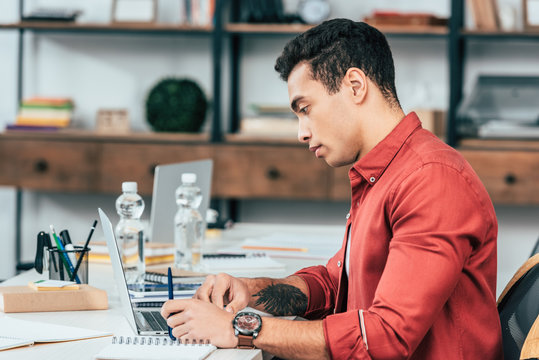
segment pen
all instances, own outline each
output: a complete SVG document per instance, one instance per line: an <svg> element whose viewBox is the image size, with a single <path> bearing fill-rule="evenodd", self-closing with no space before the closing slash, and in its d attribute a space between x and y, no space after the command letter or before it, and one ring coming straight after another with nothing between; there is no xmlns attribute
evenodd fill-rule
<svg viewBox="0 0 539 360"><path fill-rule="evenodd" d="M51 232L54 239L57 245L57 247L59 251L59 256L62 260L66 269L69 278L71 278L72 273L73 275L74 270L73 266L69 258L61 241L55 231L53 226L51 224L50 226ZM77 275L75 278L77 283L80 284L80 280Z"/></svg>
<svg viewBox="0 0 539 360"><path fill-rule="evenodd" d="M303 248L283 247L262 246L259 246L244 245L240 247L243 249L256 250L264 250L281 251L302 252L308 252L308 248Z"/></svg>
<svg viewBox="0 0 539 360"><path fill-rule="evenodd" d="M169 300L170 300L174 299L173 286L172 276L172 272L170 267L168 267L168 272L167 276L168 282L168 296ZM176 339L172 333L172 328L170 327L168 327L169 336L174 342Z"/></svg>
<svg viewBox="0 0 539 360"><path fill-rule="evenodd" d="M86 254L88 247L88 245L90 241L96 226L98 222L99 221L95 220L91 228L90 232L80 255L73 273L70 279L72 281L75 276L76 276L85 254Z"/></svg>

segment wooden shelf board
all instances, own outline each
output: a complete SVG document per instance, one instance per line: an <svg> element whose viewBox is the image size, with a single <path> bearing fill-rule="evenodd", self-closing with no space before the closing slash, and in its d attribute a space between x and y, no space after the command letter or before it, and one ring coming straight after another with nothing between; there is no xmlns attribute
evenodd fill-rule
<svg viewBox="0 0 539 360"><path fill-rule="evenodd" d="M61 22L18 22L20 23L0 24L0 29L17 29L40 30L77 31L122 31L145 32L192 32L209 33L214 29L210 26L195 26L174 24L156 23L83 23L69 22L65 23Z"/></svg>
<svg viewBox="0 0 539 360"><path fill-rule="evenodd" d="M521 150L528 151L530 150L535 151L539 150L539 140L536 141L532 140L508 140L486 139L464 139L459 142L458 149L465 150Z"/></svg>
<svg viewBox="0 0 539 360"><path fill-rule="evenodd" d="M289 34L301 33L308 30L313 27L312 25L294 24L262 24L240 23L230 23L225 25L225 30L230 33L250 33L254 34L258 33L263 34L280 34L278 33ZM389 35L393 34L397 35L401 34L406 35L448 35L448 28L445 26L378 26L377 28L381 31Z"/></svg>
<svg viewBox="0 0 539 360"><path fill-rule="evenodd" d="M139 142L156 142L160 143L165 142L200 143L210 143L210 133L175 133L145 132L111 133L102 133L91 130L69 129L62 129L62 130L47 132L43 131L11 130L0 133L0 136L6 138L20 139L37 138L45 140L69 140L104 141Z"/></svg>
<svg viewBox="0 0 539 360"><path fill-rule="evenodd" d="M495 37L504 37L509 39L514 38L528 38L532 39L535 38L539 38L539 31L535 32L511 31L512 32L498 31L472 30L463 30L461 33L462 36L469 37L480 37L484 38Z"/></svg>
<svg viewBox="0 0 539 360"><path fill-rule="evenodd" d="M285 145L304 146L307 150L308 146L298 142L297 137L293 136L279 136L277 135L273 136L263 135L229 134L225 134L224 138L226 143L237 144L268 144Z"/></svg>
<svg viewBox="0 0 539 360"><path fill-rule="evenodd" d="M308 30L314 26L309 25L297 24L262 24L240 23L230 23L225 25L225 31L232 33L273 33L277 34L282 33L282 34L293 33L301 33Z"/></svg>

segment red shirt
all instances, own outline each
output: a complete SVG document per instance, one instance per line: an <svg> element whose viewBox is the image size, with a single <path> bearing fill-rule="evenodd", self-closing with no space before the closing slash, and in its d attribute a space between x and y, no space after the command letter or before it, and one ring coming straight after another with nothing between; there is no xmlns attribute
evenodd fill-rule
<svg viewBox="0 0 539 360"><path fill-rule="evenodd" d="M308 307L305 317L312 319L323 319L325 340L331 359L502 359L501 330L495 299L497 259L496 248L497 222L490 198L474 171L459 153L422 128L415 112L404 118L388 136L354 165L349 172L352 189L352 201L346 233L350 232L349 276L345 270L347 235L339 252L324 266L306 268L296 273L306 281L310 290Z"/></svg>

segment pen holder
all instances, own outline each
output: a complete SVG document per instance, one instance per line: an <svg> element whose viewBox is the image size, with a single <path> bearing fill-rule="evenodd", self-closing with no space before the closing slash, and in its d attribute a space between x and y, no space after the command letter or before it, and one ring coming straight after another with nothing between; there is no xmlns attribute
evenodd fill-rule
<svg viewBox="0 0 539 360"><path fill-rule="evenodd" d="M85 249L81 246L74 246L73 250L61 250L55 247L48 249L49 267L49 279L54 280L61 280L70 281L73 273L76 269L75 275L72 281L76 281L77 276L81 284L88 284L88 255L90 248Z"/></svg>

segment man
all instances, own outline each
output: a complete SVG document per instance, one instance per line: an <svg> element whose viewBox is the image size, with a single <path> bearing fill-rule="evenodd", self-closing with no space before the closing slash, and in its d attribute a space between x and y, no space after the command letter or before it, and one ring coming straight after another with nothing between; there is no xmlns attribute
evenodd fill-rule
<svg viewBox="0 0 539 360"><path fill-rule="evenodd" d="M405 116L398 100L394 84L394 65L387 41L380 32L366 24L343 19L324 22L288 43L274 67L287 82L291 107L299 119L298 139L331 166L351 166L349 173L352 190L352 200L342 247L326 265L306 268L285 279L234 278L224 274L208 277L193 299L168 301L161 311L176 335L184 339L209 339L218 347L232 347L247 340L257 347L283 358L306 359L497 359L502 357L500 327L495 300L497 223L491 200L471 167L457 152L423 129L414 112ZM266 317L261 320L238 312L247 305L277 315L300 315L312 321L295 321ZM231 323L234 319L240 334L236 337ZM249 331L249 321L254 321L254 331Z"/></svg>

